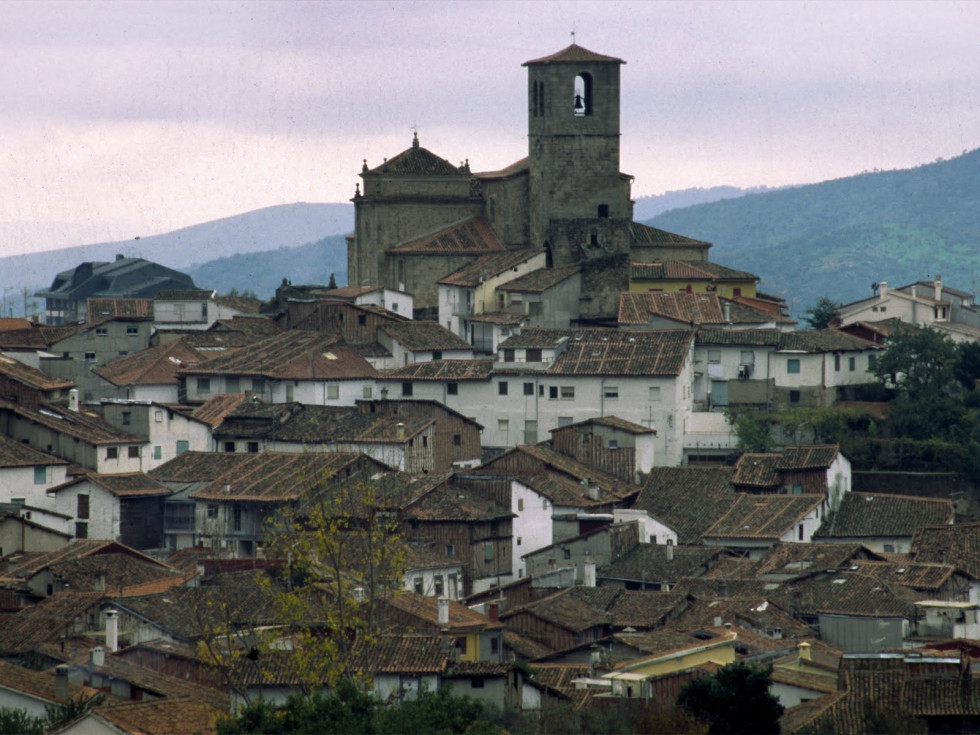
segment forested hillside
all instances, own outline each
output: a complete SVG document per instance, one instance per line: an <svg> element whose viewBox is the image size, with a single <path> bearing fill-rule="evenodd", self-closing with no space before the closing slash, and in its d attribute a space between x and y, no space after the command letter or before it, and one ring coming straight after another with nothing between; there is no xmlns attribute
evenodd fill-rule
<svg viewBox="0 0 980 735"><path fill-rule="evenodd" d="M884 280L896 286L940 274L948 285L970 291L980 273L980 149L949 160L942 160L908 170L867 173L838 180L756 194L667 212L648 221L658 228L712 242L711 260L760 275L762 290L785 295L797 315L823 295L843 303L870 295L872 282Z"/></svg>

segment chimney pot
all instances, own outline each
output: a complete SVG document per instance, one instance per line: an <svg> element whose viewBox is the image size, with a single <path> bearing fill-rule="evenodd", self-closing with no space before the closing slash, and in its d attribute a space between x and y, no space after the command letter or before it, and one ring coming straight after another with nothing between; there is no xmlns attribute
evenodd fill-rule
<svg viewBox="0 0 980 735"><path fill-rule="evenodd" d="M106 647L111 653L115 653L118 649L118 628L119 624L118 617L118 612L113 609L105 611L106 623Z"/></svg>
<svg viewBox="0 0 980 735"><path fill-rule="evenodd" d="M438 600L438 624L442 626L447 626L449 623L449 599L445 597L440 597Z"/></svg>
<svg viewBox="0 0 980 735"><path fill-rule="evenodd" d="M67 701L69 697L68 679L69 675L69 667L64 664L59 664L55 670L55 697L60 701Z"/></svg>

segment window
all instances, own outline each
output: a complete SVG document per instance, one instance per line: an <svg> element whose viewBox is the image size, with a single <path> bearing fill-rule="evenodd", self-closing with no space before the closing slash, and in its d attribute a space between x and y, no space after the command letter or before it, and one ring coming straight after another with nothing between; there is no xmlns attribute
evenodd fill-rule
<svg viewBox="0 0 980 735"><path fill-rule="evenodd" d="M801 395L800 391L796 390L790 390L789 393L789 400L791 404L799 404L801 400Z"/></svg>
<svg viewBox="0 0 980 735"><path fill-rule="evenodd" d="M234 504L232 510L232 527L234 531L239 532L242 530L243 524L243 507L239 504Z"/></svg>
<svg viewBox="0 0 980 735"><path fill-rule="evenodd" d="M572 400L575 398L575 394L574 387L570 386L562 386L560 390L561 390L561 400Z"/></svg>
<svg viewBox="0 0 980 735"><path fill-rule="evenodd" d="M491 561L494 557L494 547L493 542L488 541L484 543L484 561Z"/></svg>
<svg viewBox="0 0 980 735"><path fill-rule="evenodd" d="M131 459L138 459L140 456L140 446L128 446L128 457Z"/></svg>
<svg viewBox="0 0 980 735"><path fill-rule="evenodd" d="M517 507L518 511L522 511L524 508L524 499L520 497L517 501Z"/></svg>
<svg viewBox="0 0 980 735"><path fill-rule="evenodd" d="M513 349L507 348L503 350L503 356L504 362L515 362L515 350Z"/></svg>
<svg viewBox="0 0 980 735"><path fill-rule="evenodd" d="M110 460L118 459L118 447L107 447L106 452L106 459Z"/></svg>
<svg viewBox="0 0 980 735"><path fill-rule="evenodd" d="M611 449L618 449L618 440L614 439L609 439L608 442L608 448Z"/></svg>
<svg viewBox="0 0 980 735"><path fill-rule="evenodd" d="M218 519L218 504L208 504L206 508L206 517L209 519Z"/></svg>
<svg viewBox="0 0 980 735"><path fill-rule="evenodd" d="M442 596L444 592L444 583L442 575L435 575L434 580L434 591L436 596Z"/></svg>
<svg viewBox="0 0 980 735"><path fill-rule="evenodd" d="M834 368L835 372L839 372L841 368L841 359L839 354L834 354Z"/></svg>
<svg viewBox="0 0 980 735"><path fill-rule="evenodd" d="M894 553L895 551L895 546L892 544L884 544L883 547L883 553Z"/></svg>
<svg viewBox="0 0 980 735"><path fill-rule="evenodd" d="M498 419L498 431L505 433L509 431L509 419Z"/></svg>
<svg viewBox="0 0 980 735"><path fill-rule="evenodd" d="M527 362L542 362L542 350L539 348L529 348L526 350L525 357Z"/></svg>
<svg viewBox="0 0 980 735"><path fill-rule="evenodd" d="M235 452L236 447L234 441L227 441L223 443L223 451L227 453L231 453Z"/></svg>
<svg viewBox="0 0 980 735"><path fill-rule="evenodd" d="M575 116L589 116L593 114L593 107L592 76L587 73L583 72L575 77L574 84L574 103L573 112Z"/></svg>
<svg viewBox="0 0 980 735"><path fill-rule="evenodd" d="M754 351L748 350L744 351L740 351L740 364L749 365L754 365Z"/></svg>
<svg viewBox="0 0 980 735"><path fill-rule="evenodd" d="M721 351L717 349L709 349L707 353L707 360L709 364L717 364L721 362Z"/></svg>
<svg viewBox="0 0 980 735"><path fill-rule="evenodd" d="M848 358L848 369L852 372L856 370L856 357L852 356Z"/></svg>
<svg viewBox="0 0 980 735"><path fill-rule="evenodd" d="M800 373L800 359L796 358L789 358L787 361L787 373L794 374Z"/></svg>
<svg viewBox="0 0 980 735"><path fill-rule="evenodd" d="M413 396L413 383L409 382L403 382L401 388L401 393L403 397L409 397Z"/></svg>
<svg viewBox="0 0 980 735"><path fill-rule="evenodd" d="M606 386L603 390L603 398L606 400L617 400L619 396L618 387L616 386Z"/></svg>
<svg viewBox="0 0 980 735"><path fill-rule="evenodd" d="M326 386L327 396L327 400L335 400L339 399L339 384L329 384Z"/></svg>
<svg viewBox="0 0 980 735"><path fill-rule="evenodd" d="M571 425L574 421L573 417L569 417L559 416L558 419L558 426L559 428Z"/></svg>
<svg viewBox="0 0 980 735"><path fill-rule="evenodd" d="M484 677L475 676L471 678L471 688L484 688Z"/></svg>
<svg viewBox="0 0 980 735"><path fill-rule="evenodd" d="M162 423L163 421L163 411L161 410L156 410L154 413L154 421L157 423Z"/></svg>
<svg viewBox="0 0 980 735"><path fill-rule="evenodd" d="M265 390L265 380L260 378L252 378L252 390L255 394L260 396L264 394Z"/></svg>
<svg viewBox="0 0 980 735"><path fill-rule="evenodd" d="M505 381L500 381L498 384L498 395L504 396L508 395L508 383Z"/></svg>
<svg viewBox="0 0 980 735"><path fill-rule="evenodd" d="M179 455L189 450L189 441L185 440L178 440L176 444L176 454Z"/></svg>
<svg viewBox="0 0 980 735"><path fill-rule="evenodd" d="M432 360L442 360L443 358L443 352L439 350L434 350L432 353Z"/></svg>
<svg viewBox="0 0 980 735"><path fill-rule="evenodd" d="M153 448L153 457L156 461L162 459L162 446L156 444Z"/></svg>
<svg viewBox="0 0 980 735"><path fill-rule="evenodd" d="M534 384L530 382L525 382L523 385L523 394L526 396L534 396Z"/></svg>
<svg viewBox="0 0 980 735"><path fill-rule="evenodd" d="M454 434L453 437L453 446L456 447L460 447L461 445L461 435L459 434Z"/></svg>
<svg viewBox="0 0 980 735"><path fill-rule="evenodd" d="M415 577L413 581L413 585L415 593L419 595L424 595L424 590L423 581L422 577Z"/></svg>
<svg viewBox="0 0 980 735"><path fill-rule="evenodd" d="M447 544L445 547L445 555L448 557L455 557L455 547L451 544Z"/></svg>
<svg viewBox="0 0 980 735"><path fill-rule="evenodd" d="M598 204L597 216L602 219L609 217L609 204Z"/></svg>
<svg viewBox="0 0 980 735"><path fill-rule="evenodd" d="M358 317L358 325L362 325L360 326L366 325L366 315L364 314L359 314Z"/></svg>
<svg viewBox="0 0 980 735"><path fill-rule="evenodd" d="M566 561L571 559L571 550L567 548L566 548L562 550L563 552L563 557Z"/></svg>
<svg viewBox="0 0 980 735"><path fill-rule="evenodd" d="M75 522L75 539L88 539L88 526L87 522Z"/></svg>
<svg viewBox="0 0 980 735"><path fill-rule="evenodd" d="M558 386L551 386L548 388L549 394L549 399L558 399Z"/></svg>
<svg viewBox="0 0 980 735"><path fill-rule="evenodd" d="M90 515L90 498L88 494L78 494L76 501L76 517L79 519L89 519Z"/></svg>
<svg viewBox="0 0 980 735"><path fill-rule="evenodd" d="M490 640L491 646L491 655L499 655L499 638L495 637Z"/></svg>
<svg viewBox="0 0 980 735"><path fill-rule="evenodd" d="M34 484L46 484L47 480L47 468L44 466L34 466Z"/></svg>
<svg viewBox="0 0 980 735"><path fill-rule="evenodd" d="M87 362L96 362L96 353L92 352L85 352L84 355L84 360Z"/></svg>
<svg viewBox="0 0 980 735"><path fill-rule="evenodd" d="M799 484L794 484L792 487L792 494L797 495L799 495L803 493L803 486Z"/></svg>
<svg viewBox="0 0 980 735"><path fill-rule="evenodd" d="M458 383L454 382L448 382L447 385L447 395L458 395Z"/></svg>
<svg viewBox="0 0 980 735"><path fill-rule="evenodd" d="M798 540L803 542L804 538L804 523L803 525L802 523L798 525Z"/></svg>
<svg viewBox="0 0 980 735"><path fill-rule="evenodd" d="M134 325L130 325L126 327L126 332L127 336L139 336L139 327Z"/></svg>
<svg viewBox="0 0 980 735"><path fill-rule="evenodd" d="M104 337L108 335L108 329L105 327L98 327L95 331L96 337Z"/></svg>
<svg viewBox="0 0 980 735"><path fill-rule="evenodd" d="M373 391L372 386L368 385L364 385L362 392L363 399L368 399L372 398Z"/></svg>
<svg viewBox="0 0 980 735"><path fill-rule="evenodd" d="M259 453L259 442L247 442L247 453Z"/></svg>
<svg viewBox="0 0 980 735"><path fill-rule="evenodd" d="M207 303L202 301L201 306L201 318L206 320L208 316L207 309Z"/></svg>
<svg viewBox="0 0 980 735"><path fill-rule="evenodd" d="M660 402L661 388L658 386L650 386L648 390L648 400L651 402Z"/></svg>
<svg viewBox="0 0 980 735"><path fill-rule="evenodd" d="M292 402L294 399L294 384L287 382L285 388L286 393L285 400L288 402Z"/></svg>
<svg viewBox="0 0 980 735"><path fill-rule="evenodd" d="M210 393L211 387L209 378L198 378L196 382L197 388L197 392L203 394Z"/></svg>

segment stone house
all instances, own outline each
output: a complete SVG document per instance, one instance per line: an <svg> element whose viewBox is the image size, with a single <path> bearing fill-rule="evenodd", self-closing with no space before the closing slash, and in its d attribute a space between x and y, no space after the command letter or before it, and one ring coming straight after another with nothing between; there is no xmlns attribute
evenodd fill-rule
<svg viewBox="0 0 980 735"><path fill-rule="evenodd" d="M169 403L179 403L184 397L181 393L180 369L212 359L214 355L195 348L182 338L152 347L111 361L92 370L102 381L96 391L99 399L120 399Z"/></svg>
<svg viewBox="0 0 980 735"><path fill-rule="evenodd" d="M859 543L875 553L894 553L905 554L910 552L913 538L920 527L954 523L953 501L947 498L925 498L901 495L862 493L848 493L843 499L839 507L813 535L815 541L826 543Z"/></svg>
<svg viewBox="0 0 980 735"><path fill-rule="evenodd" d="M736 553L753 558L760 558L776 542L809 542L829 512L826 495L755 495L739 493L730 507L713 525L704 532L702 539L705 545L723 546Z"/></svg>
<svg viewBox="0 0 980 735"><path fill-rule="evenodd" d="M378 343L390 354L390 358L374 359L371 363L380 369L405 365L411 363L447 359L474 359L473 348L469 343L436 322L423 320L389 324L379 327L377 337Z"/></svg>
<svg viewBox="0 0 980 735"><path fill-rule="evenodd" d="M830 510L836 511L852 487L851 462L840 451L838 445L809 445L787 447L780 453L743 453L735 463L734 485L739 491L766 494L777 493L788 494L805 494L822 493L826 494Z"/></svg>
<svg viewBox="0 0 980 735"><path fill-rule="evenodd" d="M169 461L185 451L208 451L212 445L212 427L205 421L186 411L174 410L174 404L152 401L126 400L122 401L102 401L101 408L105 422L123 431L127 431L144 438L149 444L143 460L143 471L148 471Z"/></svg>

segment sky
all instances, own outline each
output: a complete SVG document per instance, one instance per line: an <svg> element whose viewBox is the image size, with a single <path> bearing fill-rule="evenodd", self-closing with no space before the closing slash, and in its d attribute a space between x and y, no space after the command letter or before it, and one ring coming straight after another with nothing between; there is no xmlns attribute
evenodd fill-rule
<svg viewBox="0 0 980 735"><path fill-rule="evenodd" d="M813 183L878 169L907 168L980 148L980 3L835 0L740 2L454 0L284 2L201 0L111 2L4 0L0 10L0 256L152 235L281 203L349 201L364 159L372 167L408 148L416 130L422 146L455 164L468 158L472 171L498 170L527 155L526 61L556 52L572 43L623 60L621 170L634 176L634 198L694 187L728 185L744 187Z"/></svg>

